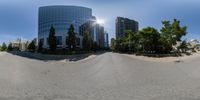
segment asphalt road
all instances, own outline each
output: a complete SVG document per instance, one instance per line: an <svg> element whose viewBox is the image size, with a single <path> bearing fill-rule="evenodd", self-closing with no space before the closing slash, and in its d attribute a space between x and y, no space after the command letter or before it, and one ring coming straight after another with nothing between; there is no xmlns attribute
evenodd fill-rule
<svg viewBox="0 0 200 100"><path fill-rule="evenodd" d="M139 60L125 56L120 54L112 53L106 53L102 54L90 59L69 63L65 62L55 61L43 61L31 59L26 58L10 54L5 53L0 55L0 100L200 100L200 58L198 59L189 60L177 63L177 62L158 63Z"/></svg>

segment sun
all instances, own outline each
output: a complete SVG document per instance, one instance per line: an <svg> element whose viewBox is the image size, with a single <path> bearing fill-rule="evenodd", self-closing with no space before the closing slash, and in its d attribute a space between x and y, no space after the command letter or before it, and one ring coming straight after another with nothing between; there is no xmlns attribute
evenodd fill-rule
<svg viewBox="0 0 200 100"><path fill-rule="evenodd" d="M103 25L101 24L105 24L105 20L103 19L97 19L97 23Z"/></svg>

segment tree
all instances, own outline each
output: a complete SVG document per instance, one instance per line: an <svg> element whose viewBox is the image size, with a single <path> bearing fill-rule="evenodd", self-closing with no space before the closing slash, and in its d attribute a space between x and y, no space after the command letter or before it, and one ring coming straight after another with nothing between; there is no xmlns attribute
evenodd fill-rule
<svg viewBox="0 0 200 100"><path fill-rule="evenodd" d="M173 45L176 45L177 41L181 41L181 38L187 34L186 30L187 28L186 26L182 27L180 25L180 21L179 21L175 19L174 20L171 25L170 21L162 21L163 26L160 31L161 31L161 41L163 45L164 49L165 52L169 52L172 51L173 47Z"/></svg>
<svg viewBox="0 0 200 100"><path fill-rule="evenodd" d="M68 39L66 39L66 41L68 44L69 49L70 51L74 51L76 47L76 33L74 32L74 28L73 24L71 24L69 29L68 32Z"/></svg>
<svg viewBox="0 0 200 100"><path fill-rule="evenodd" d="M116 41L116 50L123 52L126 52L128 49L128 45L127 38L125 37L120 37L122 38L118 38Z"/></svg>
<svg viewBox="0 0 200 100"><path fill-rule="evenodd" d="M159 50L160 40L160 34L155 28L151 27L149 27L142 29L139 33L141 36L141 41L140 41L142 45L143 49L143 51L145 51L153 53L157 53L159 51L158 48Z"/></svg>
<svg viewBox="0 0 200 100"><path fill-rule="evenodd" d="M115 41L113 44L111 42L111 47L113 45L114 46L116 50L124 52L130 51L128 52L134 52L138 50L139 48L139 43L138 45L139 41L139 37L138 33L136 33L130 30L126 30L126 34L125 32L126 35L123 37L119 38L116 40Z"/></svg>
<svg viewBox="0 0 200 100"><path fill-rule="evenodd" d="M1 47L1 51L6 51L7 49L7 45L3 42L3 43Z"/></svg>
<svg viewBox="0 0 200 100"><path fill-rule="evenodd" d="M57 47L56 41L55 30L53 26L50 28L48 41L49 43L49 47L51 51L55 51Z"/></svg>
<svg viewBox="0 0 200 100"><path fill-rule="evenodd" d="M138 33L136 33L130 30L127 30L126 33L127 34L126 37L126 44L128 45L128 49L130 49L127 51L132 51L133 52L137 51L139 48L139 37Z"/></svg>
<svg viewBox="0 0 200 100"><path fill-rule="evenodd" d="M93 40L92 42L91 36L89 32L85 32L83 35L83 49L87 51L91 50L93 45Z"/></svg>
<svg viewBox="0 0 200 100"><path fill-rule="evenodd" d="M185 39L184 42L183 40L178 48L178 51L181 52L185 53L188 49L187 42Z"/></svg>
<svg viewBox="0 0 200 100"><path fill-rule="evenodd" d="M176 48L181 49L182 47L182 51L184 51L188 48L186 48L186 44L184 41L182 42L181 38L187 34L186 28L187 29L186 25L182 27L180 24L180 21L174 19L172 23L169 22L171 21L162 21L163 26L160 31L160 32L156 30L156 29L152 27L148 27L144 28L138 32L136 33L133 32L129 30L126 31L126 35L123 37L118 38L115 43L115 48L116 50L125 52L129 51L133 52L138 51L136 52L141 51L151 53L171 53L172 50ZM181 43L180 47L176 47L178 46L177 43Z"/></svg>
<svg viewBox="0 0 200 100"><path fill-rule="evenodd" d="M181 27L180 25L180 21L179 21L176 19L175 18L172 24L172 31L173 33L171 34L174 34L176 41L181 41L181 38L187 34L187 30L186 32L187 28L186 26Z"/></svg>
<svg viewBox="0 0 200 100"><path fill-rule="evenodd" d="M114 50L116 46L116 41L113 37L111 40L111 49Z"/></svg>
<svg viewBox="0 0 200 100"><path fill-rule="evenodd" d="M43 45L42 41L39 41L38 48L38 52L41 52L43 49Z"/></svg>
<svg viewBox="0 0 200 100"><path fill-rule="evenodd" d="M28 46L28 50L32 52L35 52L36 47L35 44L34 40L32 41L31 42Z"/></svg>
<svg viewBox="0 0 200 100"><path fill-rule="evenodd" d="M9 43L7 50L8 51L12 51L13 50L12 43Z"/></svg>

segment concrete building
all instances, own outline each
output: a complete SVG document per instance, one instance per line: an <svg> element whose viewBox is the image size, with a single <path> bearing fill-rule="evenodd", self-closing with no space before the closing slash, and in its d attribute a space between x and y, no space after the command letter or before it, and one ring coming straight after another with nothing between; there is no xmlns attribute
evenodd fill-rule
<svg viewBox="0 0 200 100"><path fill-rule="evenodd" d="M86 33L89 33L90 34L93 41L94 43L95 41L100 48L104 48L105 46L104 41L105 43L104 32L104 27L97 23L96 19L93 15L92 19L80 26L80 34L82 35Z"/></svg>
<svg viewBox="0 0 200 100"><path fill-rule="evenodd" d="M126 18L121 17L117 17L115 24L116 24L116 39L121 38L119 37L124 37L126 33L127 30L130 30L134 32L138 32L139 28L139 25L137 21Z"/></svg>
<svg viewBox="0 0 200 100"><path fill-rule="evenodd" d="M82 47L82 36L79 31L79 27L83 24L90 20L92 17L92 9L84 7L76 6L44 6L46 7L41 7L39 8L38 33L38 41L41 41L43 44L43 48L49 48L48 39L50 27L52 26L55 28L57 41L57 47L60 48L68 48L66 41L67 37L68 39L68 35L67 33L69 28L72 23L73 25L76 33L77 41L77 47Z"/></svg>

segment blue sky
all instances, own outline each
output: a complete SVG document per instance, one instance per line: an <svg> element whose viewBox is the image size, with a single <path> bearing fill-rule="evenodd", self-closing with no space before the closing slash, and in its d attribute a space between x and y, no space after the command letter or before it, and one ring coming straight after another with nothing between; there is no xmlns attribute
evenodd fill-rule
<svg viewBox="0 0 200 100"><path fill-rule="evenodd" d="M161 22L163 20L172 20L176 18L181 21L181 25L186 25L188 28L188 34L185 38L190 39L194 38L200 40L200 12L199 14L200 8L200 0L0 0L0 44L3 42L7 42L12 41L20 37L25 39L30 40L37 36L38 7L42 6L53 5L72 5L83 6L88 7L93 9L93 15L100 19L106 20L106 23L104 25L105 29L109 34L109 38L115 37L115 20L117 16L127 17L134 20L138 21L140 25L139 24L140 29L148 26L152 26L158 29L160 29L162 25Z"/></svg>

